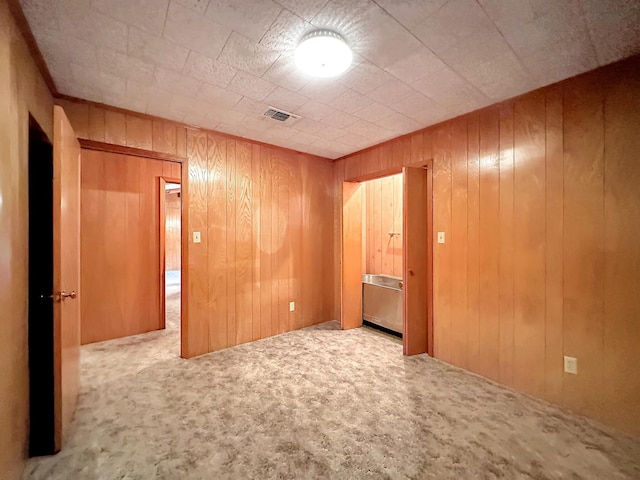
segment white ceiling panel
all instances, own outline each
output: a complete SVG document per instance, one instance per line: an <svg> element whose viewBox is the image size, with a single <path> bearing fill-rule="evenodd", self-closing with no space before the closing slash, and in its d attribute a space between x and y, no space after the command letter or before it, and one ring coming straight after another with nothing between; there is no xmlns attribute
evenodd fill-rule
<svg viewBox="0 0 640 480"><path fill-rule="evenodd" d="M231 66L246 73L261 77L279 57L279 53L269 49L233 31L227 40L226 44L218 58L218 61Z"/></svg>
<svg viewBox="0 0 640 480"><path fill-rule="evenodd" d="M200 13L175 2L171 2L169 8L162 36L166 39L188 49L215 59L220 54L232 31L231 29L204 16Z"/></svg>
<svg viewBox="0 0 640 480"><path fill-rule="evenodd" d="M259 41L277 17L283 8L272 0L210 0L205 11L206 16L220 24L224 25L245 36L255 41Z"/></svg>
<svg viewBox="0 0 640 480"><path fill-rule="evenodd" d="M91 6L102 13L117 20L153 34L161 32L165 22L169 0L91 0Z"/></svg>
<svg viewBox="0 0 640 480"><path fill-rule="evenodd" d="M192 78L215 85L226 87L237 72L236 69L229 65L198 53L191 51L184 67L184 73Z"/></svg>
<svg viewBox="0 0 640 480"><path fill-rule="evenodd" d="M254 100L263 101L269 94L275 90L276 86L269 82L251 74L239 71L231 81L228 86L228 89L232 92L242 95Z"/></svg>
<svg viewBox="0 0 640 480"><path fill-rule="evenodd" d="M55 83L61 93L192 124L334 158L635 54L640 53L640 1L623 0L127 0L19 0ZM315 28L330 28L343 36L354 52L354 62L347 72L335 79L312 79L298 70L293 61L293 52L302 36ZM280 123L263 116L269 105L296 114L301 118Z"/></svg>

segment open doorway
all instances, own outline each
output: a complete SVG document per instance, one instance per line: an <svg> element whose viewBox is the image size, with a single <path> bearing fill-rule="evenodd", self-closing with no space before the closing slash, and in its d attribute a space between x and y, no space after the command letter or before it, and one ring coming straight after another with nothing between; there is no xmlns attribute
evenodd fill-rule
<svg viewBox="0 0 640 480"><path fill-rule="evenodd" d="M401 291L402 325L398 325L398 302L378 306L378 311L394 317L393 325L386 324L381 326L402 336L404 355L424 353L433 354L433 228L432 171L428 163L422 166L402 168L401 187L396 189L402 196L401 221L394 221L394 198L384 202L376 197L376 189L370 189L365 182L345 181L342 186L342 218L341 325L343 329L358 328L371 319L365 317L363 301L366 283L373 283L372 287L391 288ZM401 276L369 273L368 269L378 269L382 272L383 260L387 271L397 273L393 266L395 252L401 256ZM373 292L371 296L379 303L383 296L378 292ZM372 239L370 226L367 232L367 225L378 223L379 227L374 227ZM383 208L388 218L385 225L381 220ZM393 183L392 177L378 179L381 182ZM395 237L403 238L397 245L402 249L395 248ZM367 206L367 195L374 200ZM373 219L367 220L367 215L373 215Z"/></svg>
<svg viewBox="0 0 640 480"><path fill-rule="evenodd" d="M137 335L165 329L165 243L166 227L164 218L165 200L165 183L180 183L181 163L177 162L111 151L99 145L96 149L82 148L82 206L81 210L82 248L82 344L88 344ZM173 352L179 352L180 338L177 327ZM180 322L180 312L178 308L176 322Z"/></svg>
<svg viewBox="0 0 640 480"><path fill-rule="evenodd" d="M162 311L164 328L171 331L179 331L181 314L181 274L182 268L181 261L182 257L181 252L182 241L181 228L182 214L181 216L182 196L180 179L161 177L160 182L160 226L161 232L160 236L161 242L160 248L161 252L161 287L163 303Z"/></svg>
<svg viewBox="0 0 640 480"><path fill-rule="evenodd" d="M379 329L385 332L402 338L403 323L402 318L403 252L402 226L403 180L402 173L362 182L363 196L362 222L363 308L363 323L368 326Z"/></svg>
<svg viewBox="0 0 640 480"><path fill-rule="evenodd" d="M28 196L29 200L28 231L29 284L28 323L30 401L30 419L29 452L30 456L45 455L54 453L54 369L53 355L54 337L53 312L53 156L52 146L34 119L30 116L28 164Z"/></svg>

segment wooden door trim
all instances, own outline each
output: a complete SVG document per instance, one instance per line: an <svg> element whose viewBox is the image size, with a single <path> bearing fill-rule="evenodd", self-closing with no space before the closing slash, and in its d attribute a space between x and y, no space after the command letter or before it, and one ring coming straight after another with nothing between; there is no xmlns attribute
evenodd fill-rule
<svg viewBox="0 0 640 480"><path fill-rule="evenodd" d="M159 176L159 242L160 246L159 250L160 254L159 256L160 286L159 290L160 294L161 316L160 328L165 330L166 326L166 207L166 193L165 189L166 183L176 183L182 185L181 180L173 177L163 176ZM182 270L182 247L181 249L181 272ZM182 230L180 233L182 242ZM182 294L182 284L181 286L181 296Z"/></svg>
<svg viewBox="0 0 640 480"><path fill-rule="evenodd" d="M188 303L189 287L189 265L187 260L189 257L189 198L188 190L189 186L188 176L189 172L189 162L188 157L181 166L181 177L186 180L181 183L181 292L180 313L181 317L180 330L180 354L181 358L189 358L192 356L189 349L189 341L188 332L189 328L188 313L189 307Z"/></svg>
<svg viewBox="0 0 640 480"><path fill-rule="evenodd" d="M427 260L428 264L427 279L427 351L429 356L434 357L434 343L433 292L433 283L434 285L433 274L434 270L433 265L433 238L434 234L433 229L433 160L429 159L424 166L426 170L427 180L427 229L428 233L427 238Z"/></svg>
<svg viewBox="0 0 640 480"><path fill-rule="evenodd" d="M56 105L53 109L54 131L53 152L53 253L54 271L53 294L54 298L53 317L53 332L54 350L53 354L54 436L53 440L54 452L58 452L62 447L75 412L80 385L80 326L81 318L80 251L81 245L80 234L81 170L81 147L63 108ZM63 236L63 213L72 209L71 202L63 209L64 182L69 172L64 172L65 159L70 150L77 155L74 174L77 187L75 202L77 207L77 214L74 232L77 244L77 270L74 276L79 284L75 285L63 284L63 252L62 248ZM63 302L77 302L76 322L70 322L71 318L67 316L63 319ZM69 337L70 328L77 327L77 344L74 333L72 345L62 343ZM76 295L65 300L62 296L62 289L77 291ZM65 239L69 236L64 234Z"/></svg>
<svg viewBox="0 0 640 480"><path fill-rule="evenodd" d="M84 139L79 139L81 147L85 149L125 155L165 161L169 161L181 163L186 162L186 158L179 156L162 152L112 144L108 143Z"/></svg>
<svg viewBox="0 0 640 480"><path fill-rule="evenodd" d="M342 201L341 244L341 285L341 329L347 329L362 327L362 213L362 185L358 182L343 182L340 194ZM351 234L345 230L345 217L344 213L347 208L353 211L357 225ZM351 192L349 199L344 197L347 190ZM359 249L357 254L353 253ZM345 251L350 251L346 255Z"/></svg>

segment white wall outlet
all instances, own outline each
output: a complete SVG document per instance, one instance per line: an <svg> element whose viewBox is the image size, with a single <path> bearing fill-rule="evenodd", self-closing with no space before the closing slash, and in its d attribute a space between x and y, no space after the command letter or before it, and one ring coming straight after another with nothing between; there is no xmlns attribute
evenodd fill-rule
<svg viewBox="0 0 640 480"><path fill-rule="evenodd" d="M437 237L437 242L440 244L444 244L445 242L445 232L438 232Z"/></svg>
<svg viewBox="0 0 640 480"><path fill-rule="evenodd" d="M295 301L294 303L293 301L289 303L289 311L291 312L295 311Z"/></svg>
<svg viewBox="0 0 640 480"><path fill-rule="evenodd" d="M201 233L199 232L193 232L193 243L201 243Z"/></svg>
<svg viewBox="0 0 640 480"><path fill-rule="evenodd" d="M577 375L577 359L573 357L565 356L564 357L564 372Z"/></svg>

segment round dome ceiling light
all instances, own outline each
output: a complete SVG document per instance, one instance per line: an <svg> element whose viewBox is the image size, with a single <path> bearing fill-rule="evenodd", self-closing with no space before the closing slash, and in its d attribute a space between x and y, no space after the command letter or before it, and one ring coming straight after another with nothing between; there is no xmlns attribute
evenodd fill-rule
<svg viewBox="0 0 640 480"><path fill-rule="evenodd" d="M336 76L344 72L348 68L352 61L353 55L351 50L342 37L337 33L327 30L315 30L305 35L301 40L295 52L294 59L297 66L304 72L312 76L319 77L331 77Z"/></svg>

